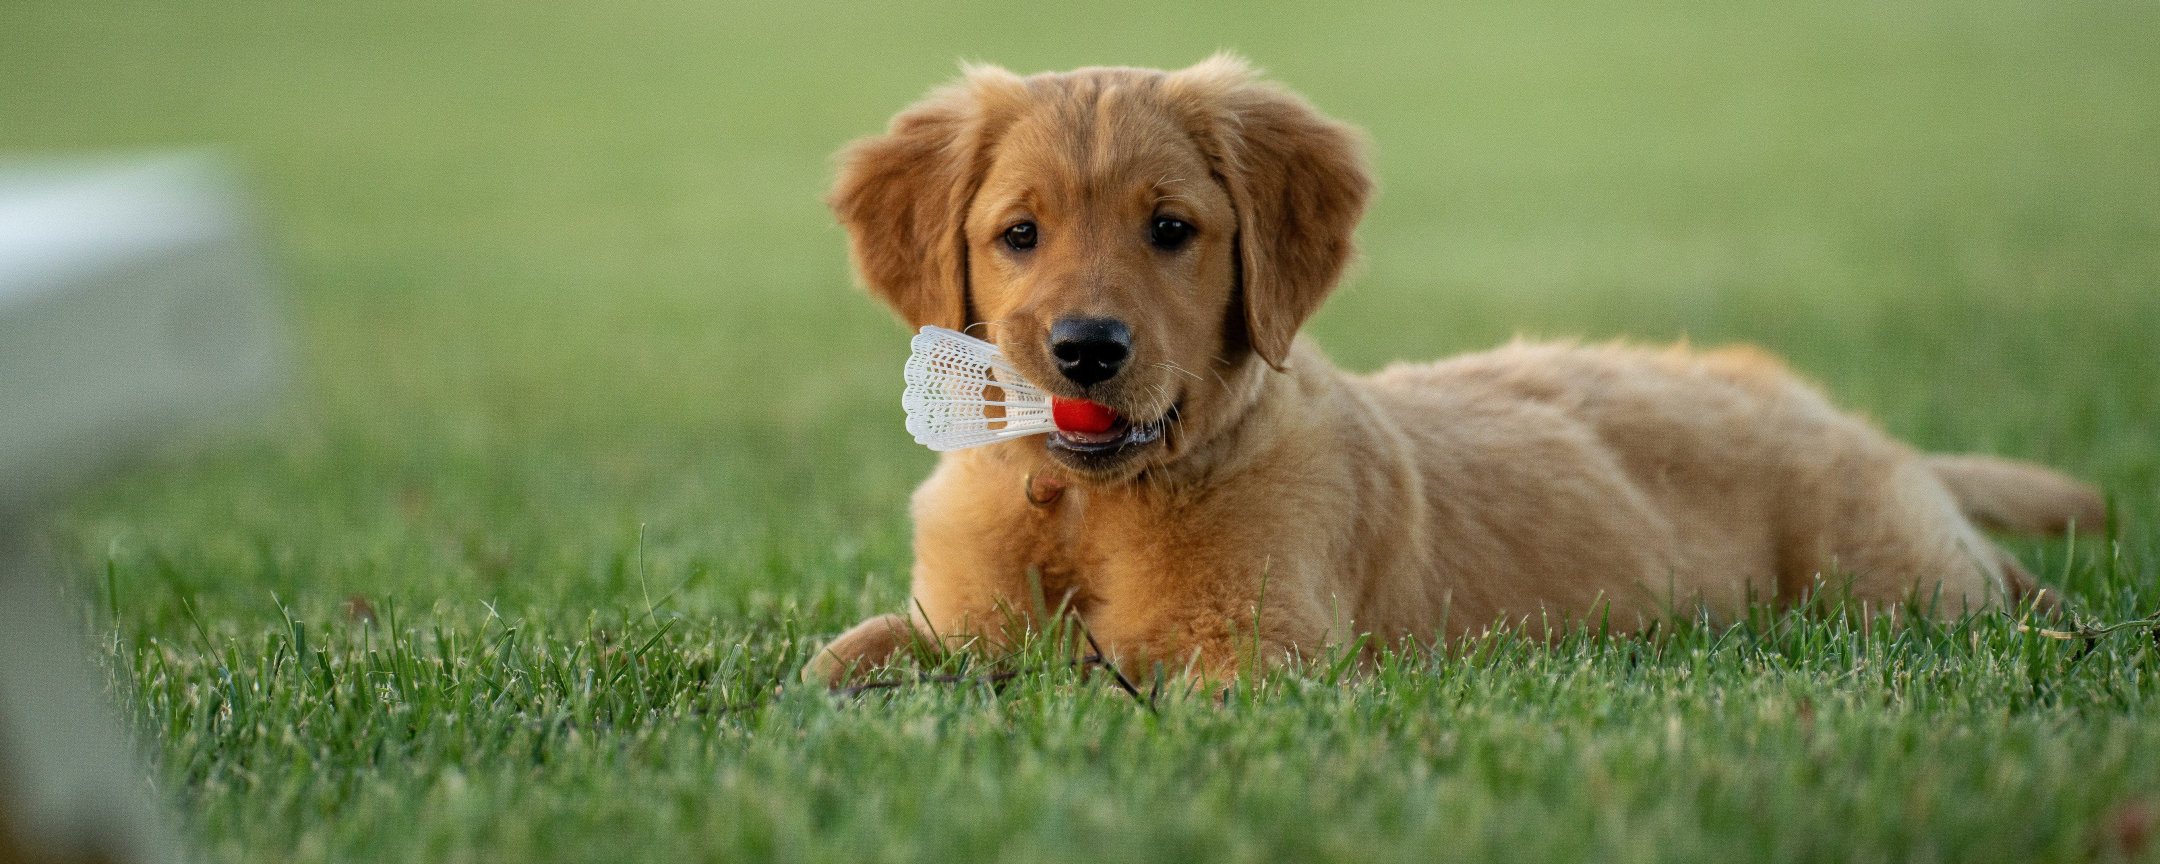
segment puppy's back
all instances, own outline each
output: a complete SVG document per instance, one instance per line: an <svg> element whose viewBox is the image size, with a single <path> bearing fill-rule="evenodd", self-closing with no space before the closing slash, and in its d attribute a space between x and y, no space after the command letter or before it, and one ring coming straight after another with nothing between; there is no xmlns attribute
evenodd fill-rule
<svg viewBox="0 0 2160 864"><path fill-rule="evenodd" d="M1424 451L1425 487L1487 508L1495 500L1580 501L1584 506L1554 507L1542 502L1525 524L1507 529L1506 542L1522 550L1556 544L1575 548L1550 550L1555 561L1583 555L1575 536L1632 548L1631 557L1665 569L1646 577L1658 596L1638 608L1702 601L1724 611L1787 593L1794 548L1807 545L1833 511L1878 494L1864 487L1913 458L1911 451L1857 418L1839 412L1821 394L1764 352L1749 347L1712 350L1519 341L1488 351L1431 363L1394 365L1360 380ZM1564 572L1536 578L1543 600L1566 595ZM1461 525L1437 529L1461 535Z"/></svg>

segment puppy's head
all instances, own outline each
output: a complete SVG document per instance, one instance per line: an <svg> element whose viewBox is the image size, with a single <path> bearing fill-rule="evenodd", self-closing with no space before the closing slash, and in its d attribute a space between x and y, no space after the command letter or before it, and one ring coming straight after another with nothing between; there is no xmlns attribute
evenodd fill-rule
<svg viewBox="0 0 2160 864"><path fill-rule="evenodd" d="M1296 331L1329 293L1352 252L1351 235L1371 189L1356 134L1279 88L1258 81L1242 60L1222 54L1180 72L1103 68L1019 78L1001 69L979 67L896 116L887 134L859 141L846 151L831 203L849 233L855 263L866 285L912 325L938 324L992 339L1030 380L1055 394L1107 404L1121 418L1108 434L1089 436L1061 433L1005 446L1036 448L1087 479L1118 480L1201 448L1245 415L1262 376L1285 366Z"/></svg>

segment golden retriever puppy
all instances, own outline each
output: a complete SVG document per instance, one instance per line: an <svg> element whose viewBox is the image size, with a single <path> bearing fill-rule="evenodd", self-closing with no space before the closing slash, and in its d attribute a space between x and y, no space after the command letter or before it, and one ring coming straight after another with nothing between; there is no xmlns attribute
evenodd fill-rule
<svg viewBox="0 0 2160 864"><path fill-rule="evenodd" d="M1226 55L1177 72L1107 67L1025 77L981 66L898 115L887 132L848 148L831 200L866 286L910 324L964 328L995 341L1029 380L1061 396L1108 405L1118 416L1108 433L1059 432L946 455L912 499L915 530L911 610L870 619L825 646L803 672L808 681L840 682L920 638L950 646L1007 644L1051 609L1077 616L1107 654L1130 671L1160 662L1214 679L1372 636L1374 642L1448 640L1504 623L1544 628L1585 621L1633 631L1675 612L1731 620L1753 602L1793 602L1822 589L1883 607L1914 600L1951 615L2033 595L2032 580L1975 526L2041 532L2100 523L2103 502L2090 488L2043 468L1981 456L1925 456L1839 409L1765 353L1745 347L1709 351L1523 343L1445 361L1346 375L1297 332L1335 286L1371 188L1358 135Z"/></svg>

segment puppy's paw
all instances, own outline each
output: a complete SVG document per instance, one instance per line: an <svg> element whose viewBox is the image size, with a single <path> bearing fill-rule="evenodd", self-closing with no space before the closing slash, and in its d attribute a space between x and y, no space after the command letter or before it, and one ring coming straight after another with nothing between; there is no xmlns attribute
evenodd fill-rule
<svg viewBox="0 0 2160 864"><path fill-rule="evenodd" d="M845 685L867 671L883 665L916 637L912 625L906 615L886 614L865 620L817 650L800 672L803 683L836 688Z"/></svg>

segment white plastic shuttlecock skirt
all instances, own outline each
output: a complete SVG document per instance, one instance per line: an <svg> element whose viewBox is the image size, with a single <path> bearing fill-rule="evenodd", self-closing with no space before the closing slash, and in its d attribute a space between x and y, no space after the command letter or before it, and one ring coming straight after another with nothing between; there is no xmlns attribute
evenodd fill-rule
<svg viewBox="0 0 2160 864"><path fill-rule="evenodd" d="M901 401L907 417L905 426L917 442L940 452L980 446L1007 439L1047 433L1055 428L1049 396L1032 385L1004 359L996 345L947 328L925 325L911 341L911 354L904 368L905 387Z"/></svg>

